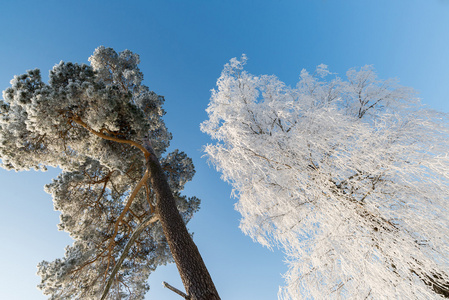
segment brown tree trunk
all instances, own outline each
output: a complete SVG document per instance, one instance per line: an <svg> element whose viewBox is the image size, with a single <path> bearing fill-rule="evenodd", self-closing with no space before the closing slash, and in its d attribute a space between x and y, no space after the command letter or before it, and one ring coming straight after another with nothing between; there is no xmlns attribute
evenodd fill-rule
<svg viewBox="0 0 449 300"><path fill-rule="evenodd" d="M164 172L150 145L146 144L145 147L151 154L147 159L147 166L150 173L149 177L151 184L156 196L156 212L158 215L166 238L186 291L191 300L219 300L220 298L209 273L196 246L193 241L178 210L171 190Z"/></svg>

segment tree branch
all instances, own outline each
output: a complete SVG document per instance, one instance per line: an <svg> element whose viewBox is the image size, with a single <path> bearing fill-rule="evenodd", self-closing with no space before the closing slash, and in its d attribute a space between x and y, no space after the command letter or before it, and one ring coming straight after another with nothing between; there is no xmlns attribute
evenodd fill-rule
<svg viewBox="0 0 449 300"><path fill-rule="evenodd" d="M100 132L97 131L91 128L83 121L78 117L76 115L76 117L69 118L76 123L80 125L95 135L104 139L121 143L123 143L131 145L137 148L143 152L145 156L146 157L150 155L150 153L140 144L134 141L113 137L106 135L100 131Z"/></svg>
<svg viewBox="0 0 449 300"><path fill-rule="evenodd" d="M102 295L101 300L105 299L109 291L116 274L120 268L128 253L131 247L135 242L145 228L147 227L158 220L158 216L153 215L144 220L134 232L130 238L123 251L119 259L113 269L108 279L104 290Z"/></svg>
<svg viewBox="0 0 449 300"><path fill-rule="evenodd" d="M279 162L276 161L268 158L257 153L252 150L247 148L243 148L243 149L248 151L252 153L255 156L263 159L269 162L272 162L277 164L282 165L290 169L292 169L292 167L290 165Z"/></svg>
<svg viewBox="0 0 449 300"><path fill-rule="evenodd" d="M118 232L118 226L130 207L135 197L141 188L145 183L148 179L149 174L147 170L142 178L136 186L131 194L125 207L120 215L116 221L114 225L114 232L112 238L111 236L109 247L108 245L109 250L109 254L108 265L106 269L106 273L109 266L110 258L110 257L112 253L112 249L114 244L114 240Z"/></svg>
<svg viewBox="0 0 449 300"><path fill-rule="evenodd" d="M171 290L184 298L184 299L189 300L190 298L190 296L189 296L176 288L172 286L166 282L164 280L163 285L163 286Z"/></svg>

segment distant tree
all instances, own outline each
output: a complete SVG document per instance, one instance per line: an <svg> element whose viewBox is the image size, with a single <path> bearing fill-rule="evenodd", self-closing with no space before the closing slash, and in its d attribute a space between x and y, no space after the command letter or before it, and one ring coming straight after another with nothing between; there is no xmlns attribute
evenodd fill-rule
<svg viewBox="0 0 449 300"><path fill-rule="evenodd" d="M65 257L52 262L42 261L37 268L42 280L39 288L52 299L142 299L149 288L147 283L148 275L159 266L175 261L188 295L192 299L219 299L212 280L192 239L185 226L199 207L199 200L194 197L188 198L180 194L186 182L192 179L194 172L192 160L178 150L163 156L171 137L162 119L164 98L151 91L142 84L143 76L138 67L139 56L127 50L117 54L112 48L99 47L89 59L92 66L61 62L51 70L48 84L43 82L39 70L33 70L14 78L0 101L0 156L3 168L17 170L45 170L47 166L59 167L64 172L45 188L53 197L55 209L61 212L59 228L68 232L74 240L73 245L67 246Z"/></svg>
<svg viewBox="0 0 449 300"><path fill-rule="evenodd" d="M243 232L267 247L280 246L286 254L289 271L285 274L286 286L280 289L279 298L284 299L421 299L449 297L449 130L447 115L427 109L421 105L411 89L399 86L395 80L379 81L370 66L348 71L346 80L331 74L325 65L319 65L314 76L303 70L296 88L290 88L273 76L254 76L243 70L246 58L239 60L233 59L225 67L218 81L207 110L209 117L200 127L217 142L204 148L210 160L222 174L222 178L231 183L239 200L236 207L243 217L240 226Z"/></svg>

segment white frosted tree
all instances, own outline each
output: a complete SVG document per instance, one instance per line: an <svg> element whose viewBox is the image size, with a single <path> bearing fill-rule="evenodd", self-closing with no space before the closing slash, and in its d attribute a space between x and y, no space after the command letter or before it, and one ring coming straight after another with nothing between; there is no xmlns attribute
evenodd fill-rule
<svg viewBox="0 0 449 300"><path fill-rule="evenodd" d="M61 212L59 228L68 232L74 240L73 245L67 246L64 258L38 264L38 273L42 279L39 288L52 299L143 299L148 287L147 278L158 266L175 261L188 295L192 299L219 299L213 283L201 257L185 225L199 208L199 199L180 195L185 183L193 178L194 170L192 160L178 150L165 155L171 136L162 119L164 98L149 90L142 82L143 76L138 67L139 56L128 50L117 53L112 48L99 47L89 59L91 65L60 62L51 70L48 84L42 81L39 70L33 70L14 78L0 101L0 156L3 168L16 170L44 170L49 166L62 168L62 174L45 188L52 195L55 209Z"/></svg>
<svg viewBox="0 0 449 300"><path fill-rule="evenodd" d="M212 94L207 112L209 117L200 127L217 142L206 146L205 150L210 160L222 174L222 178L232 184L234 195L239 199L235 207L242 215L241 230L266 247L279 247L283 249L289 269L285 276L286 286L280 288L279 299L433 299L449 297L449 129L447 115L430 110L421 105L412 89L399 86L395 80L379 80L370 66L349 70L345 79L330 73L325 65L320 65L312 75L303 69L296 87L289 87L273 76L254 76L242 69L247 59L244 55L241 60L233 59L225 67Z"/></svg>

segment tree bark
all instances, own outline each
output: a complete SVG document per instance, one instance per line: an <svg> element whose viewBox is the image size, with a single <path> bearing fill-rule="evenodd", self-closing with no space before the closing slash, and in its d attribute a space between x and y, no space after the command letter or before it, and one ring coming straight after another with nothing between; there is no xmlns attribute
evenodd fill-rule
<svg viewBox="0 0 449 300"><path fill-rule="evenodd" d="M156 196L156 212L160 220L166 238L186 291L191 300L219 300L220 298L211 277L201 256L198 249L194 243L176 206L176 203L164 172L149 142L145 142L143 146L152 154L147 157L147 167L150 173L149 179Z"/></svg>

